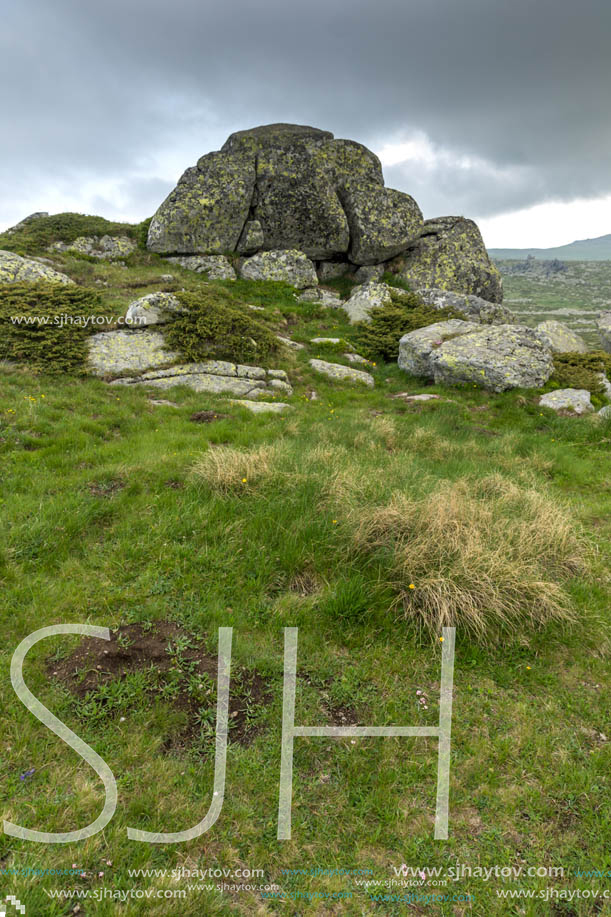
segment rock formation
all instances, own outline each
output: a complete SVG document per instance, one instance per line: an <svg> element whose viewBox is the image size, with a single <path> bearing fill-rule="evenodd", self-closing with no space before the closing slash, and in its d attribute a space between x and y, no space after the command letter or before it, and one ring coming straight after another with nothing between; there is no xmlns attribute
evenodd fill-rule
<svg viewBox="0 0 611 917"><path fill-rule="evenodd" d="M358 280L378 279L385 269L398 273L415 288L432 287L480 297L490 302L502 302L501 276L489 259L476 224L461 217L444 217L424 222L419 206L409 194L385 187L379 159L364 146L351 140L335 139L331 133L310 127L286 124L272 124L232 134L220 150L202 156L195 167L188 168L151 220L147 244L151 251L170 256L216 255L231 253L258 257L265 252L300 252L313 262L321 280L363 269Z"/></svg>

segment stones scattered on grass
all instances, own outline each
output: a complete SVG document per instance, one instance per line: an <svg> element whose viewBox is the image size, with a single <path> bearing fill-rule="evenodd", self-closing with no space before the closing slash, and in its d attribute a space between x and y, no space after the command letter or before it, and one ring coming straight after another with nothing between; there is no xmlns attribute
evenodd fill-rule
<svg viewBox="0 0 611 917"><path fill-rule="evenodd" d="M542 395L538 402L540 406L549 408L558 412L582 415L594 411L589 390L568 388L554 391Z"/></svg>
<svg viewBox="0 0 611 917"><path fill-rule="evenodd" d="M376 384L372 375L366 372L348 367L341 364L332 363L316 359L311 359L309 363L315 371L327 376L332 379L342 381L354 382L367 385L368 387L372 387Z"/></svg>
<svg viewBox="0 0 611 917"><path fill-rule="evenodd" d="M22 282L33 283L43 281L66 284L74 283L68 276L54 269L41 261L29 258L25 258L8 251L0 250L0 283L18 283Z"/></svg>
<svg viewBox="0 0 611 917"><path fill-rule="evenodd" d="M52 244L49 251L73 252L104 260L109 260L125 258L136 250L138 244L128 236L114 236L105 235L101 236L80 237L69 243L59 241Z"/></svg>

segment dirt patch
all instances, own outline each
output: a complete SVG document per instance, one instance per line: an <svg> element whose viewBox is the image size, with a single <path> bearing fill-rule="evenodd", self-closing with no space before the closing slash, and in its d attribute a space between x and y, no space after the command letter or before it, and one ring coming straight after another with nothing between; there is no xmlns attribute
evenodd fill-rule
<svg viewBox="0 0 611 917"><path fill-rule="evenodd" d="M300 596L304 597L312 595L316 593L320 590L320 583L314 574L309 571L304 571L295 575L288 584L289 591Z"/></svg>
<svg viewBox="0 0 611 917"><path fill-rule="evenodd" d="M362 717L353 706L336 702L331 696L331 690L334 678L321 679L306 672L296 676L308 685L313 687L320 693L322 709L330 721L328 725L337 726L351 726L362 725Z"/></svg>
<svg viewBox="0 0 611 917"><path fill-rule="evenodd" d="M212 411L200 411L192 414L189 418L191 422L200 423L211 423L217 420L226 419L229 415Z"/></svg>
<svg viewBox="0 0 611 917"><path fill-rule="evenodd" d="M121 490L125 487L125 482L120 479L112 479L114 480L99 482L88 482L87 489L91 495L100 497L109 498Z"/></svg>
<svg viewBox="0 0 611 917"><path fill-rule="evenodd" d="M216 716L217 655L206 653L201 640L173 622L160 622L152 625L132 624L118 628L108 641L86 637L69 656L50 665L49 672L52 678L61 682L75 698L80 710L89 702L97 704L104 718L111 718L117 711L108 700L116 691L108 692L109 685L116 689L133 673L143 673L146 677L142 691L151 702L162 696L175 709L183 714L184 727L164 743L166 750L180 750L202 741L202 724L205 724L205 744L214 747ZM229 706L230 742L248 746L262 729L257 722L257 712L268 706L271 696L270 685L257 673L236 665L232 661Z"/></svg>

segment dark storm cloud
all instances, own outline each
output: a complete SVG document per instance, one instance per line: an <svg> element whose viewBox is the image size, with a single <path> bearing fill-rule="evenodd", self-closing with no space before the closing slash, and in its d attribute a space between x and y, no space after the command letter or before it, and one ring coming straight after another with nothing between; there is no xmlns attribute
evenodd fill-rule
<svg viewBox="0 0 611 917"><path fill-rule="evenodd" d="M387 183L414 193L426 213L462 212L481 217L546 200L602 195L611 192L611 70L608 47L611 30L611 3L603 0L407 0L311 0L299 3L277 0L231 0L222 4L191 0L106 0L101 4L72 0L10 0L0 37L0 78L3 89L3 137L0 164L0 221L14 221L55 195L101 204L137 217L153 211L180 172L202 153L218 147L231 130L271 121L311 123L376 148L424 133L439 156L429 163L410 161L386 168Z"/></svg>

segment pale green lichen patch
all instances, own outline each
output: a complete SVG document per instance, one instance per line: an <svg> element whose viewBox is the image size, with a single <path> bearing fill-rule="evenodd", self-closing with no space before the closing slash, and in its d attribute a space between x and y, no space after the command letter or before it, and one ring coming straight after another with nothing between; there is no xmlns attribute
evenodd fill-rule
<svg viewBox="0 0 611 917"><path fill-rule="evenodd" d="M0 283L19 283L23 282L32 283L43 281L54 283L70 284L74 282L66 275L41 262L32 259L24 258L9 251L0 250Z"/></svg>

